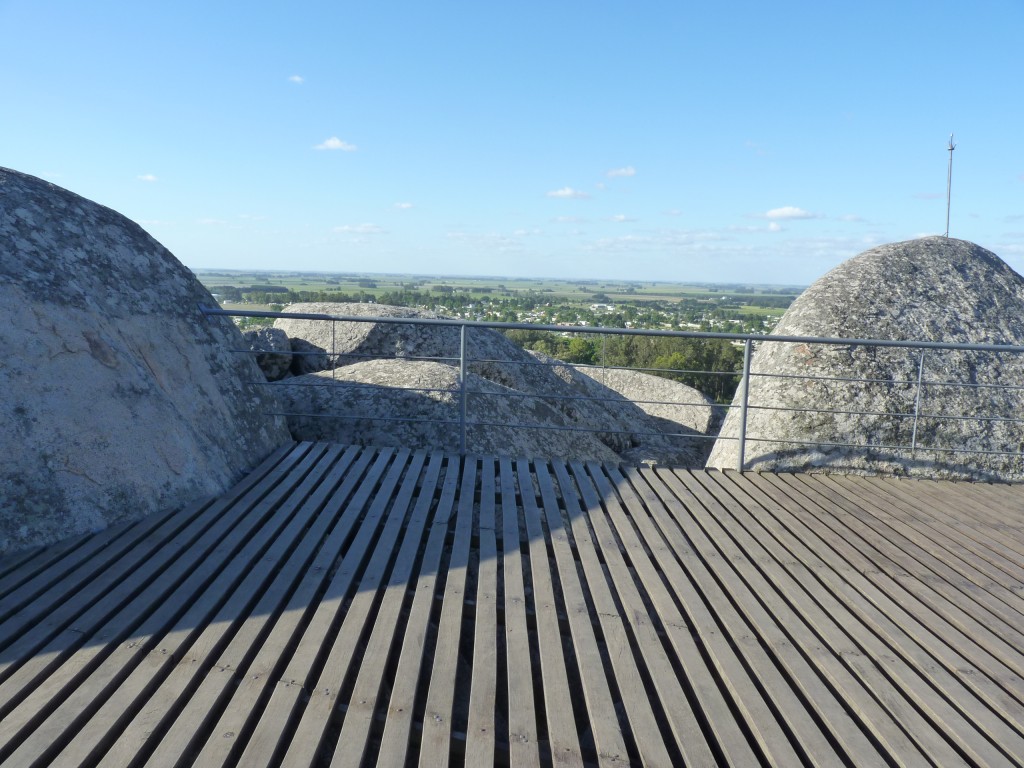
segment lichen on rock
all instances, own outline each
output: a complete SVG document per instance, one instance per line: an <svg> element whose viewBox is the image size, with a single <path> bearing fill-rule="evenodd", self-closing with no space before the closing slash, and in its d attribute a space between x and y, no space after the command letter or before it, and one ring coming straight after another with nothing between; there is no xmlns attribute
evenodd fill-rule
<svg viewBox="0 0 1024 768"><path fill-rule="evenodd" d="M772 342L758 343L751 363L745 468L773 471L825 471L900 474L935 477L994 480L1024 480L1024 429L1019 421L1024 410L1024 354L1011 353ZM930 237L876 247L843 263L811 285L791 306L771 335L1010 345L1024 345L1024 279L994 254L970 242L942 237ZM740 389L707 464L713 467L734 468L738 463Z"/></svg>
<svg viewBox="0 0 1024 768"><path fill-rule="evenodd" d="M212 297L174 256L134 223L114 211L34 177L0 167L0 344L6 352L0 375L4 396L0 404L0 552L46 543L222 491L289 436L282 420L269 416L258 385L260 371L245 353L240 333L229 320L206 320L198 304L212 304Z"/></svg>

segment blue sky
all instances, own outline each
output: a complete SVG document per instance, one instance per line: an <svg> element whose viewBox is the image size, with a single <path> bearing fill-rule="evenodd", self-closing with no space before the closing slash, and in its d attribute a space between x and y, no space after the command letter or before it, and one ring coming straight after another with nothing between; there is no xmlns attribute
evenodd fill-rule
<svg viewBox="0 0 1024 768"><path fill-rule="evenodd" d="M644 280L809 283L845 259L877 244L944 232L948 134L955 130L951 235L978 242L1024 272L1024 0L829 3L793 2L446 2L163 2L0 0L1 165L37 175L117 210L141 224L189 267L619 278Z"/></svg>

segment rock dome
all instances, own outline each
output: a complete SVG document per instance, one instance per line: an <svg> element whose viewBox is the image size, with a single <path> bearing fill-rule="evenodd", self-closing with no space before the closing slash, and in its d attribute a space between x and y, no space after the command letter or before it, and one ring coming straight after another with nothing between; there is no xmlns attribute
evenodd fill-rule
<svg viewBox="0 0 1024 768"><path fill-rule="evenodd" d="M175 257L135 224L118 213L37 178L0 167L0 344L4 351L0 383L0 553L46 543L220 492L289 437L282 420L270 417L255 382L261 374L250 356L236 352L244 347L240 332L228 320L205 320L197 305L212 302L210 295Z"/></svg>
<svg viewBox="0 0 1024 768"><path fill-rule="evenodd" d="M749 469L776 471L826 470L973 479L1024 480L1024 428L1016 421L1024 415L1024 355L1011 353L927 350L916 349L759 342L752 359L745 466ZM1024 280L996 255L972 243L944 237L930 237L876 247L845 262L815 282L792 305L771 335L805 336L1012 345L1024 345ZM740 397L738 393L707 464L712 467L733 468L737 465Z"/></svg>
<svg viewBox="0 0 1024 768"><path fill-rule="evenodd" d="M467 447L471 452L520 457L554 457L701 466L711 446L700 426L709 424L713 404L699 391L663 379L684 407L651 415L623 395L567 364L525 351L493 328L468 328L467 343L469 396ZM319 365L325 369L275 382L273 386L289 414L289 426L295 440L322 439L371 445L407 445L412 447L457 449L459 409L456 399L460 329L454 326L404 323L340 321L278 318L274 327L286 331L305 369ZM438 319L438 314L402 307L345 303L306 303L289 306L287 313L358 317ZM345 418L322 418L327 413Z"/></svg>

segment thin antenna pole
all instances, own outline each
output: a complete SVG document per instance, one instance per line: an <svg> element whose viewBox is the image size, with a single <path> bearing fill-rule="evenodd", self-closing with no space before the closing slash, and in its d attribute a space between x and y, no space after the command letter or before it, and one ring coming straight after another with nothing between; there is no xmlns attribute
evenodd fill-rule
<svg viewBox="0 0 1024 768"><path fill-rule="evenodd" d="M951 177L952 171L953 151L956 146L953 141L954 135L951 133L948 146L949 156L947 180L947 205L946 228L944 236L948 238L949 234L950 208L951 196Z"/></svg>

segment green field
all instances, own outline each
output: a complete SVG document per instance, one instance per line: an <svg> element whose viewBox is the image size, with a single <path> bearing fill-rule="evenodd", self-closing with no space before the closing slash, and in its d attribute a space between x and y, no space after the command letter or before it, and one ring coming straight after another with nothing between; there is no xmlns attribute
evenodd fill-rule
<svg viewBox="0 0 1024 768"><path fill-rule="evenodd" d="M645 301L674 302L689 300L716 302L740 296L787 297L791 299L804 289L800 286L680 283L495 277L445 276L359 273L330 273L204 270L194 270L202 283L209 288L224 285L256 289L270 287L279 287L294 291L359 293L375 296L394 291L413 290L441 295L448 289L469 296L512 296L525 294L542 295L546 298L574 303L592 303L595 296L603 294L614 302L641 302ZM764 309L764 305L747 303L743 306L755 312Z"/></svg>

